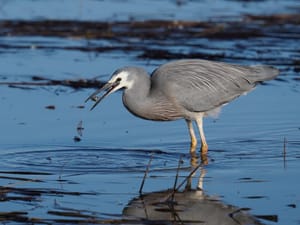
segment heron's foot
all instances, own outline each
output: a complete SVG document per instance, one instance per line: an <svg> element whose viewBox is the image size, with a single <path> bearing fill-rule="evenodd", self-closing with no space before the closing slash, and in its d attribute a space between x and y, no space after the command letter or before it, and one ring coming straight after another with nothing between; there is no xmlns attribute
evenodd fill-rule
<svg viewBox="0 0 300 225"><path fill-rule="evenodd" d="M190 151L191 155L192 154L196 152L197 140L196 138L191 138Z"/></svg>
<svg viewBox="0 0 300 225"><path fill-rule="evenodd" d="M202 143L201 148L201 155L207 155L208 151L208 145L206 143Z"/></svg>
<svg viewBox="0 0 300 225"><path fill-rule="evenodd" d="M208 155L207 157L208 153L207 155L208 151L208 145L206 143L202 143L201 148L201 162L203 165L207 165L208 163Z"/></svg>
<svg viewBox="0 0 300 225"><path fill-rule="evenodd" d="M201 164L204 165L208 165L208 158L207 154L201 154Z"/></svg>

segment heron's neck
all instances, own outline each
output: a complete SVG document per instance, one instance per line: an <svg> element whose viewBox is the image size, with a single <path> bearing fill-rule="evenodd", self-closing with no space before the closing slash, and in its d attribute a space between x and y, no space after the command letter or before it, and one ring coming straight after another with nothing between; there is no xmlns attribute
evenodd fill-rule
<svg viewBox="0 0 300 225"><path fill-rule="evenodd" d="M123 103L128 110L135 115L144 118L145 112L150 106L149 104L150 93L151 81L149 76L139 76L139 80L134 83L131 87L124 90L123 97Z"/></svg>

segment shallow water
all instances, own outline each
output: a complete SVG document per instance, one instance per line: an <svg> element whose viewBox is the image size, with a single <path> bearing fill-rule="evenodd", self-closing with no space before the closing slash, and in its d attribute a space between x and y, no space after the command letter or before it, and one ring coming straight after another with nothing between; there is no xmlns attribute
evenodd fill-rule
<svg viewBox="0 0 300 225"><path fill-rule="evenodd" d="M299 70L300 48L297 40L300 36L299 23L269 26L261 37L233 38L196 37L181 39L170 36L164 40L129 36L120 40L106 38L92 39L51 36L18 35L11 31L11 35L0 35L0 82L31 81L31 76L41 76L53 79L93 78L99 75L98 79L107 80L111 72L122 65L141 65L149 71L170 59L196 53L224 61L245 64L271 64L281 69L282 73L278 79L259 86L252 92L225 106L218 118L208 118L204 124L209 147L208 164L200 167L204 171L203 186L205 195L219 197L223 204L250 209L249 214L258 216L263 224L300 224L299 210L300 198L299 194L300 144ZM116 223L131 224L141 224L146 221L137 220L130 221L123 217L122 212L133 199L139 196L139 190L149 159L153 156L149 172L143 188L144 193L161 192L173 187L179 160L182 156L179 180L184 180L192 170L187 129L184 121L164 122L154 122L141 120L128 113L121 103L121 92L112 95L93 111L89 111L90 105L85 106L84 101L93 89L76 89L60 86L16 86L0 85L1 118L0 153L0 221L6 224L23 223L47 223L76 224L80 222L110 224ZM33 20L50 19L65 19L85 21L105 21L161 19L170 20L176 19L200 21L241 21L246 14L263 14L268 8L268 14L280 14L299 13L299 1L220 1L210 4L206 1L185 1L179 6L173 1L123 1L58 1L27 1L21 4L16 1L1 1L0 18L13 21L19 19ZM84 51L74 47L85 47L94 46L125 46L140 45L139 49L119 49L112 51ZM199 170L192 178L192 188L196 189L200 174ZM153 54L158 48L167 51L165 55ZM258 23L254 23L255 28L264 29ZM177 224L169 221L163 221L167 224Z"/></svg>

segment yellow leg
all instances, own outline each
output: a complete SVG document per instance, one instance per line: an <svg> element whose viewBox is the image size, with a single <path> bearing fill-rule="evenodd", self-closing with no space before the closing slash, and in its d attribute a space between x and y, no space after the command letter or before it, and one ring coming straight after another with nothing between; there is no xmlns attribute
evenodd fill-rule
<svg viewBox="0 0 300 225"><path fill-rule="evenodd" d="M197 144L197 140L193 127L192 121L190 120L188 120L186 119L187 124L191 140L190 151L191 153L195 152Z"/></svg>
<svg viewBox="0 0 300 225"><path fill-rule="evenodd" d="M199 116L196 120L196 124L197 123L200 135L201 141L201 155L206 155L208 151L208 147L205 137L203 127L203 115Z"/></svg>

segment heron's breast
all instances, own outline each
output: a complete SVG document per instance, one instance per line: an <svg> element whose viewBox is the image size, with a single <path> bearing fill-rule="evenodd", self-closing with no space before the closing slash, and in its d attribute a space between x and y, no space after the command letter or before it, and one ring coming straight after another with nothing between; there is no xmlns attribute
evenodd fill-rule
<svg viewBox="0 0 300 225"><path fill-rule="evenodd" d="M163 100L158 97L154 97L136 98L133 100L129 98L125 95L123 95L123 103L126 108L134 115L141 118L149 120L162 121L167 121L179 119L183 117L182 113L180 109L170 101L166 99Z"/></svg>

